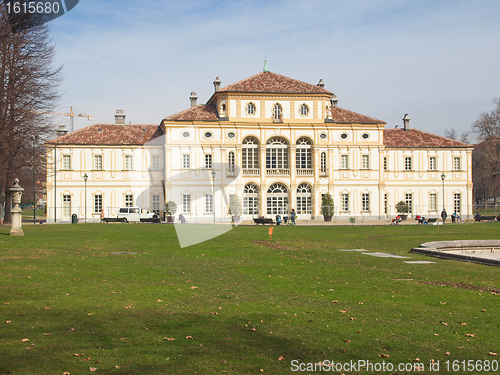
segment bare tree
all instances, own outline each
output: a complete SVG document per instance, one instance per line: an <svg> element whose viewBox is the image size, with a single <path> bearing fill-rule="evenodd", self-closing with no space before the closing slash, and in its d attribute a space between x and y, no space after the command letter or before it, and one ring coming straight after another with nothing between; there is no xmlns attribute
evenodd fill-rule
<svg viewBox="0 0 500 375"><path fill-rule="evenodd" d="M482 201L487 202L488 198L492 197L494 204L496 204L498 193L500 190L500 98L496 98L492 100L496 107L490 112L482 112L479 117L472 125L472 131L482 142L475 146L473 153L473 173L474 195L476 202Z"/></svg>
<svg viewBox="0 0 500 375"><path fill-rule="evenodd" d="M444 132L444 136L447 138L451 139L456 140L457 136L457 133L455 129L453 128L449 129L451 130L445 130Z"/></svg>
<svg viewBox="0 0 500 375"><path fill-rule="evenodd" d="M39 145L45 140L51 128L50 122L44 112L51 112L58 98L58 88L60 81L60 67L54 67L54 48L49 36L49 29L45 26L39 26L13 33L4 6L4 0L0 0L0 202L5 202L5 222L10 222L10 196L9 189L17 171L24 167L33 168L32 162L34 153L42 151ZM32 141L38 138L38 143Z"/></svg>

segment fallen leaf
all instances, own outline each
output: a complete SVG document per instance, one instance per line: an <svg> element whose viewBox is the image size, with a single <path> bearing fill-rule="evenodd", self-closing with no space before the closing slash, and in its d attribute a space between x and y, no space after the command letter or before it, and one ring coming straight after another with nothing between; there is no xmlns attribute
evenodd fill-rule
<svg viewBox="0 0 500 375"><path fill-rule="evenodd" d="M497 352L490 352L489 355L493 356L497 356Z"/></svg>
<svg viewBox="0 0 500 375"><path fill-rule="evenodd" d="M476 337L476 334L465 334L465 336L470 337Z"/></svg>
<svg viewBox="0 0 500 375"><path fill-rule="evenodd" d="M31 341L27 338L25 338L20 341L24 343L26 342L30 342Z"/></svg>
<svg viewBox="0 0 500 375"><path fill-rule="evenodd" d="M51 336L51 333L41 333L45 336Z"/></svg>
<svg viewBox="0 0 500 375"><path fill-rule="evenodd" d="M438 336L440 335L435 333L434 336Z"/></svg>
<svg viewBox="0 0 500 375"><path fill-rule="evenodd" d="M169 341L175 341L175 338L169 338L165 337L164 340Z"/></svg>
<svg viewBox="0 0 500 375"><path fill-rule="evenodd" d="M193 336L187 336L184 338L189 339L193 339Z"/></svg>
<svg viewBox="0 0 500 375"><path fill-rule="evenodd" d="M346 310L339 310L341 314L342 313L346 313L348 311Z"/></svg>
<svg viewBox="0 0 500 375"><path fill-rule="evenodd" d="M256 328L252 328L251 331L256 331Z"/></svg>
<svg viewBox="0 0 500 375"><path fill-rule="evenodd" d="M339 301L335 300L330 303L339 303L337 302Z"/></svg>
<svg viewBox="0 0 500 375"><path fill-rule="evenodd" d="M86 315L91 316L93 315L93 313L89 313Z"/></svg>
<svg viewBox="0 0 500 375"><path fill-rule="evenodd" d="M449 356L451 353L452 352L446 352L445 354Z"/></svg>
<svg viewBox="0 0 500 375"><path fill-rule="evenodd" d="M391 356L387 354L379 354L379 357L384 357L382 358L389 357Z"/></svg>
<svg viewBox="0 0 500 375"><path fill-rule="evenodd" d="M279 361L285 360L285 357L281 356L278 358L278 362Z"/></svg>
<svg viewBox="0 0 500 375"><path fill-rule="evenodd" d="M76 353L78 354L75 354L72 356L79 357L84 355L84 353Z"/></svg>
<svg viewBox="0 0 500 375"><path fill-rule="evenodd" d="M350 340L344 340L345 343L349 343L352 341Z"/></svg>
<svg viewBox="0 0 500 375"><path fill-rule="evenodd" d="M448 323L442 322L442 325L447 326L448 326Z"/></svg>
<svg viewBox="0 0 500 375"><path fill-rule="evenodd" d="M10 320L6 320L8 321L6 321L4 322L8 324L12 322Z"/></svg>
<svg viewBox="0 0 500 375"><path fill-rule="evenodd" d="M350 320L356 320L356 318L354 317L350 317Z"/></svg>
<svg viewBox="0 0 500 375"><path fill-rule="evenodd" d="M412 360L416 361L420 361L420 358L415 358Z"/></svg>
<svg viewBox="0 0 500 375"><path fill-rule="evenodd" d="M70 373L68 372L64 372L63 375L70 375Z"/></svg>
<svg viewBox="0 0 500 375"><path fill-rule="evenodd" d="M94 367L90 367L90 371L93 372L94 372L98 369Z"/></svg>
<svg viewBox="0 0 500 375"><path fill-rule="evenodd" d="M159 299L156 301L159 303L163 302L163 300Z"/></svg>
<svg viewBox="0 0 500 375"><path fill-rule="evenodd" d="M190 289L198 289L198 287L192 286L191 285Z"/></svg>

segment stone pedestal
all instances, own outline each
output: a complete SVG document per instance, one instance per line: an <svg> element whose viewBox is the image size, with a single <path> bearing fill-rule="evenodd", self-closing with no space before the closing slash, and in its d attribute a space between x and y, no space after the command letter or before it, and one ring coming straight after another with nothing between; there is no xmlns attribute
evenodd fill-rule
<svg viewBox="0 0 500 375"><path fill-rule="evenodd" d="M19 185L19 181L16 177L13 187L9 189L12 193L12 199L14 207L11 211L12 225L10 235L19 236L23 236L24 234L22 228L22 209L18 206L21 202L22 192L25 190Z"/></svg>

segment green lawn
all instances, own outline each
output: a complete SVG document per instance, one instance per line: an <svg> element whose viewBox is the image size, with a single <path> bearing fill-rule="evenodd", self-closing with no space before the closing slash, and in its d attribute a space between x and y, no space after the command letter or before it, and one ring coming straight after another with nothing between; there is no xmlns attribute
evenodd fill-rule
<svg viewBox="0 0 500 375"><path fill-rule="evenodd" d="M424 363L424 374L446 373L446 360L451 371L458 364L460 371L447 373L485 373L481 371L462 371L462 361L500 361L493 353L500 353L500 268L434 258L408 253L411 248L428 241L460 239L499 239L500 223L473 223L456 225L435 226L364 226L274 227L273 240L269 240L268 227L240 226L222 236L192 247L180 249L173 226L149 224L93 224L24 226L24 237L8 237L10 227L0 226L0 374L85 374L94 369L99 374L291 374L293 364L369 361L373 364L392 363L395 374L413 374L417 372L396 370L398 363ZM382 258L336 250L357 248L409 256L414 260L432 260L434 264L406 264L402 259ZM430 360L440 364L440 371L429 372ZM359 369L355 371L334 371L329 373L378 373ZM462 283L460 288L451 287L452 283Z"/></svg>

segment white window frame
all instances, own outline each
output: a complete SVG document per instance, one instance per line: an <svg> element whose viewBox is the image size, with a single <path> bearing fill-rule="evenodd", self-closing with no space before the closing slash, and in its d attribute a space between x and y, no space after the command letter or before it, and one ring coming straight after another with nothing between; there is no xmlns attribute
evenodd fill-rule
<svg viewBox="0 0 500 375"><path fill-rule="evenodd" d="M132 155L124 155L124 170L128 170L129 171L133 170L133 159Z"/></svg>
<svg viewBox="0 0 500 375"><path fill-rule="evenodd" d="M341 154L340 163L341 161L340 169L349 169L349 155L347 154L343 154L342 156Z"/></svg>
<svg viewBox="0 0 500 375"><path fill-rule="evenodd" d="M182 197L182 213L190 214L191 212L191 195L189 194L183 194Z"/></svg>
<svg viewBox="0 0 500 375"><path fill-rule="evenodd" d="M211 154L205 154L204 167L206 169L212 169L213 163L213 155Z"/></svg>
<svg viewBox="0 0 500 375"><path fill-rule="evenodd" d="M103 156L101 155L94 155L94 170L103 170Z"/></svg>
<svg viewBox="0 0 500 375"><path fill-rule="evenodd" d="M325 152L321 152L320 155L320 172L324 174L325 173L327 172L327 153Z"/></svg>
<svg viewBox="0 0 500 375"><path fill-rule="evenodd" d="M255 115L256 111L256 106L253 102L249 102L246 107L246 111L247 115Z"/></svg>
<svg viewBox="0 0 500 375"><path fill-rule="evenodd" d="M153 194L152 199L152 211L158 215L160 214L160 195L158 194Z"/></svg>
<svg viewBox="0 0 500 375"><path fill-rule="evenodd" d="M406 193L405 196L405 202L408 206L409 210L408 212L411 216L413 213L413 193Z"/></svg>
<svg viewBox="0 0 500 375"><path fill-rule="evenodd" d="M71 155L62 155L62 170L71 170Z"/></svg>
<svg viewBox="0 0 500 375"><path fill-rule="evenodd" d="M386 156L384 156L383 161L383 169L384 171L388 171L388 157Z"/></svg>
<svg viewBox="0 0 500 375"><path fill-rule="evenodd" d="M362 193L362 212L370 212L370 197L369 193Z"/></svg>
<svg viewBox="0 0 500 375"><path fill-rule="evenodd" d="M370 155L365 155L367 154L363 155L362 156L362 164L361 168L364 169L370 169Z"/></svg>
<svg viewBox="0 0 500 375"><path fill-rule="evenodd" d="M461 169L461 157L453 157L453 170L456 171L460 171Z"/></svg>
<svg viewBox="0 0 500 375"><path fill-rule="evenodd" d="M437 157L433 156L434 157L429 157L429 170L432 171L436 171L437 169Z"/></svg>
<svg viewBox="0 0 500 375"><path fill-rule="evenodd" d="M305 103L301 105L299 109L300 116L308 116L309 114L309 106Z"/></svg>
<svg viewBox="0 0 500 375"><path fill-rule="evenodd" d="M154 170L161 170L161 160L159 155L152 155L151 158L151 169Z"/></svg>
<svg viewBox="0 0 500 375"><path fill-rule="evenodd" d="M133 207L133 195L131 194L127 194L124 199L125 203L125 207Z"/></svg>
<svg viewBox="0 0 500 375"><path fill-rule="evenodd" d="M404 170L407 171L412 171L413 169L413 158L410 156L406 156L404 159Z"/></svg>
<svg viewBox="0 0 500 375"><path fill-rule="evenodd" d="M101 195L95 195L94 198L94 213L100 213L103 208L103 196Z"/></svg>
<svg viewBox="0 0 500 375"><path fill-rule="evenodd" d="M182 154L182 169L190 169L191 167L191 161L190 154Z"/></svg>
<svg viewBox="0 0 500 375"><path fill-rule="evenodd" d="M341 196L341 212L349 212L349 193L342 193Z"/></svg>
<svg viewBox="0 0 500 375"><path fill-rule="evenodd" d="M429 196L429 211L437 212L437 194L435 193L430 193Z"/></svg>
<svg viewBox="0 0 500 375"><path fill-rule="evenodd" d="M206 195L205 196L205 212L208 213L213 213L213 196L212 194L208 194Z"/></svg>

